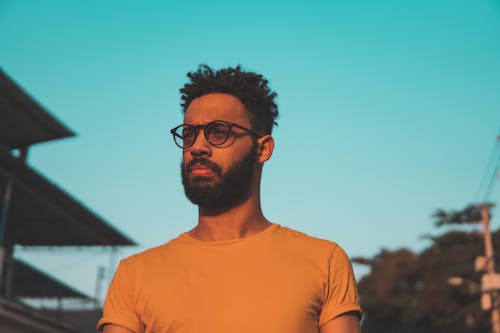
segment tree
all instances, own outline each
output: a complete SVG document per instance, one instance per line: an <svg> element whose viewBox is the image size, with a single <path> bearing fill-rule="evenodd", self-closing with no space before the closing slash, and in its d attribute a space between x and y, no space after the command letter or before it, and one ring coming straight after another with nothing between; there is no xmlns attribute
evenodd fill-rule
<svg viewBox="0 0 500 333"><path fill-rule="evenodd" d="M481 232L452 230L435 237L426 237L431 240L431 245L418 254L404 248L391 251L384 249L372 258L353 258L353 262L371 267L371 272L359 281L360 298L365 315L363 322L363 333L381 332L390 333L440 333L444 332L467 333L490 332L490 318L488 313L481 310L478 286L480 275L474 271L474 259L485 251ZM435 216L437 226L454 223L467 223L468 219L458 213L467 213L469 217L477 217L477 211L470 206L461 212L451 212L437 211ZM462 276L467 282L458 287L448 285L448 279L452 276ZM500 230L492 233L495 252L500 250Z"/></svg>

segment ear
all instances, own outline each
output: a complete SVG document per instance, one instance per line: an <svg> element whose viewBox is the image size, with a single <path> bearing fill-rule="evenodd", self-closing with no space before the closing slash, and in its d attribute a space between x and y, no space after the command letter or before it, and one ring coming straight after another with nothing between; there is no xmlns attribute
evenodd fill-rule
<svg viewBox="0 0 500 333"><path fill-rule="evenodd" d="M274 146L274 138L270 135L265 135L257 139L257 160L259 164L262 164L271 158L273 152Z"/></svg>

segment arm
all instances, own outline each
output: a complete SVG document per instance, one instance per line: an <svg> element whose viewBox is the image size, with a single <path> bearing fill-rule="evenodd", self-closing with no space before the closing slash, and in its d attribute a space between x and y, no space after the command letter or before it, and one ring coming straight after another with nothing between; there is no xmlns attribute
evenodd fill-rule
<svg viewBox="0 0 500 333"><path fill-rule="evenodd" d="M320 333L361 333L358 316L350 313L346 313L335 318L327 322L320 327ZM121 333L120 331L115 333Z"/></svg>
<svg viewBox="0 0 500 333"><path fill-rule="evenodd" d="M101 333L136 333L134 332L121 326L116 325L112 324L105 324Z"/></svg>
<svg viewBox="0 0 500 333"><path fill-rule="evenodd" d="M103 315L98 322L96 326L99 333L145 333L138 314L134 295L135 287L137 283L133 269L131 270L125 261L121 261L116 271L108 290L106 299L103 308Z"/></svg>
<svg viewBox="0 0 500 333"><path fill-rule="evenodd" d="M327 290L328 292L319 318L320 328L320 333L360 333L360 320L362 316L362 311L359 305L359 300L356 286L356 282L350 261L343 249L337 246L334 250L330 260L329 272Z"/></svg>

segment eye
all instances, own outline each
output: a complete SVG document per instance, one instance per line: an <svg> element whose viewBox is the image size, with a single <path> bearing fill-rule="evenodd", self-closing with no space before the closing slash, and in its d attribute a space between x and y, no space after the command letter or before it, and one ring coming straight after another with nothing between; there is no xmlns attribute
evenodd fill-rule
<svg viewBox="0 0 500 333"><path fill-rule="evenodd" d="M222 135L224 136L228 134L228 130L225 128L217 128L213 130L213 134L218 135Z"/></svg>
<svg viewBox="0 0 500 333"><path fill-rule="evenodd" d="M225 124L221 123L213 123L215 124L210 124L207 128L207 136L211 143L216 144L220 144L225 142L229 136L230 132L230 131L229 127Z"/></svg>
<svg viewBox="0 0 500 333"><path fill-rule="evenodd" d="M181 135L183 139L187 139L192 137L194 136L194 132L193 128L189 127L184 127L182 130L182 131Z"/></svg>

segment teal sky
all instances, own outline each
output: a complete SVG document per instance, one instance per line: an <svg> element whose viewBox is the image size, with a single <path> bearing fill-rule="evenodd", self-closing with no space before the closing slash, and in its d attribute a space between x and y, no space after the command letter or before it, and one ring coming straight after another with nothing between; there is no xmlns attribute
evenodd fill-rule
<svg viewBox="0 0 500 333"><path fill-rule="evenodd" d="M418 238L423 234L442 232L434 228L431 215L437 208L458 209L481 198L477 190L500 127L500 0L368 1L233 1L46 1L0 0L0 66L56 117L77 133L78 137L32 147L28 163L142 245L137 248L119 251L118 258L167 241L196 223L197 211L184 197L179 174L180 150L173 144L168 130L182 122L179 89L186 81L186 73L203 63L218 67L238 65L264 74L277 92L281 116L274 134L277 144L273 158L265 168L262 191L264 212L270 220L341 244L351 256L371 256L383 248L408 247L417 251L427 244ZM108 265L108 254L98 251L36 251L20 249L16 254L93 295L97 265ZM490 197L494 202L500 199L498 183Z"/></svg>

